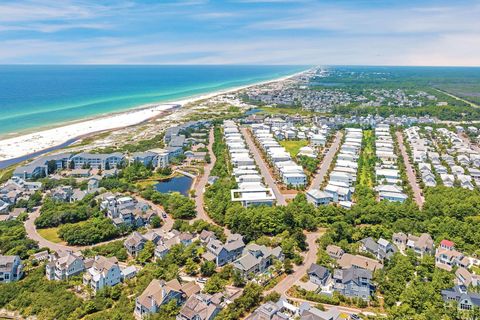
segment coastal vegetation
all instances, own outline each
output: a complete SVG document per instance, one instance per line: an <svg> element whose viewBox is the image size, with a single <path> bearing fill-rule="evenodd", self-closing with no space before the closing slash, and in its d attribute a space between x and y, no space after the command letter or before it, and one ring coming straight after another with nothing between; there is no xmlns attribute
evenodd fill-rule
<svg viewBox="0 0 480 320"><path fill-rule="evenodd" d="M40 210L41 214L35 221L36 228L47 228L56 227L63 224L69 223L73 223L86 220L93 216L101 216L102 214L94 198L95 194L90 194L80 201L71 203L56 201L49 197L46 198Z"/></svg>
<svg viewBox="0 0 480 320"><path fill-rule="evenodd" d="M38 248L38 244L34 241L26 237L26 233L25 228L22 221L18 220L11 221L0 221L0 253L7 255L19 255L22 259L26 259L33 252Z"/></svg>
<svg viewBox="0 0 480 320"><path fill-rule="evenodd" d="M65 241L70 245L89 245L113 239L123 234L127 234L129 229L114 226L111 220L107 218L97 218L97 217L78 223L70 223L62 225L59 229L58 232L59 237Z"/></svg>

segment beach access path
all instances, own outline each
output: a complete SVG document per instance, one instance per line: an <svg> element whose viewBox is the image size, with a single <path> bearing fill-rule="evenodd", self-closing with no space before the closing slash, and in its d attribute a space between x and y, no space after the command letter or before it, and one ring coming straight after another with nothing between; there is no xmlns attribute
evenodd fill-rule
<svg viewBox="0 0 480 320"><path fill-rule="evenodd" d="M335 136L334 140L324 157L319 167L320 168L315 175L313 180L309 189L319 189L323 182L332 162L332 161L338 150L344 134L340 131L338 131Z"/></svg>
<svg viewBox="0 0 480 320"><path fill-rule="evenodd" d="M194 197L196 207L197 215L192 221L199 220L203 220L215 225L219 225L209 217L205 210L204 194L206 186L212 170L217 160L215 155L213 151L214 135L214 130L215 129L211 128L209 134L209 143L207 147L208 151L211 161L204 168L204 172L202 176L197 180L194 186L195 198ZM230 230L220 225L224 230L227 237L231 234Z"/></svg>
<svg viewBox="0 0 480 320"><path fill-rule="evenodd" d="M276 198L277 204L281 205L285 205L287 204L285 196L281 193L275 181L270 172L268 165L264 160L261 155L260 151L255 144L247 128L241 127L240 129L250 151L253 154L255 161L259 168L268 186L272 189L274 194Z"/></svg>
<svg viewBox="0 0 480 320"><path fill-rule="evenodd" d="M123 240L127 238L127 236L106 241L98 243L93 245L83 246L70 246L65 244L52 242L42 237L37 231L36 227L34 223L35 219L40 216L40 206L33 211L33 212L29 214L28 218L25 222L25 226L27 237L35 241L37 241L40 248L44 247L48 248L53 251L57 252L61 252L70 251L75 252L107 244L114 241ZM163 219L163 224L160 228L152 229L152 231L162 231L160 230L169 231L172 229L174 221L168 214L166 218ZM141 198L141 200L148 203L159 214L164 211L161 207L145 199Z"/></svg>
<svg viewBox="0 0 480 320"><path fill-rule="evenodd" d="M409 183L412 189L415 201L420 208L424 207L423 206L424 200L421 189L417 182L416 177L415 171L411 163L405 147L404 142L403 133L397 130L396 135L399 146L400 151L406 168L406 172Z"/></svg>

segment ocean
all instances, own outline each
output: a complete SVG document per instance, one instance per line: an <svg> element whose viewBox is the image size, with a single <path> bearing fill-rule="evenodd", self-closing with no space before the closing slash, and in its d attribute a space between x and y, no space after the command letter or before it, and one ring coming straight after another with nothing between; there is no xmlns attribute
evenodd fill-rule
<svg viewBox="0 0 480 320"><path fill-rule="evenodd" d="M123 111L150 103L174 101L193 96L255 83L288 75L305 70L304 66L158 66L64 65L0 65L0 136L34 131L38 129L59 125L66 122L90 118L110 113Z"/></svg>

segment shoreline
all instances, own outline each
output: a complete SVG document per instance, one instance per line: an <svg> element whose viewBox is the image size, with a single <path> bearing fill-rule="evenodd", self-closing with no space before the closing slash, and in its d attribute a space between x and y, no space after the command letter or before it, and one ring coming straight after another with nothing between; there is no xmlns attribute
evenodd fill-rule
<svg viewBox="0 0 480 320"><path fill-rule="evenodd" d="M141 124L156 118L169 111L174 111L190 103L212 98L219 95L236 92L247 88L286 80L299 75L309 70L310 68L303 70L303 71L273 79L258 82L250 84L193 96L175 101L158 103L153 103L139 106L120 112L106 114L97 118L83 119L54 127L34 132L6 138L0 140L0 170L17 163L28 160L46 153L66 147L81 139L98 133L116 130Z"/></svg>

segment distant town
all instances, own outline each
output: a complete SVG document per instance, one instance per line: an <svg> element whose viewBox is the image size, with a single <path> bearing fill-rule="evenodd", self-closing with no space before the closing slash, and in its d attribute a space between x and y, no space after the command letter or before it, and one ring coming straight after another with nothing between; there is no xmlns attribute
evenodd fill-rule
<svg viewBox="0 0 480 320"><path fill-rule="evenodd" d="M237 319L260 320L297 319L305 320L370 319L477 319L480 308L480 218L480 169L479 122L449 116L454 108L463 108L474 115L476 108L433 87L397 84L361 87L364 77L386 77L358 72L358 83L351 82L352 73L333 68L315 68L285 80L256 85L191 103L160 118L135 126L102 133L2 169L0 177L0 318L37 319L166 319L189 320Z"/></svg>

